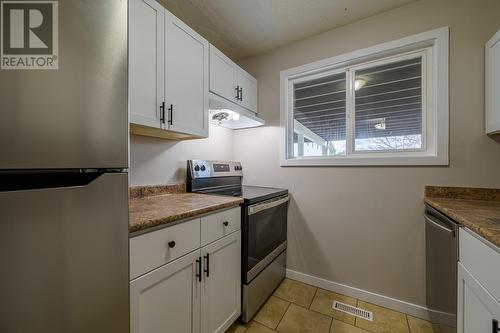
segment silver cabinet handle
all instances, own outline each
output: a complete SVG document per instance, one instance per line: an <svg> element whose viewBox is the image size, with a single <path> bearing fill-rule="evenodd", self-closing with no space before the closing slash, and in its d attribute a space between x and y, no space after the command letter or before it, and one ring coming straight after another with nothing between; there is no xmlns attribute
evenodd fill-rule
<svg viewBox="0 0 500 333"><path fill-rule="evenodd" d="M248 215L252 215L258 212L278 206L289 201L289 196L286 196L281 198L263 202L264 203L259 203L248 207Z"/></svg>
<svg viewBox="0 0 500 333"><path fill-rule="evenodd" d="M427 215L425 215L425 220L430 224L448 233L454 234L454 230L447 228Z"/></svg>

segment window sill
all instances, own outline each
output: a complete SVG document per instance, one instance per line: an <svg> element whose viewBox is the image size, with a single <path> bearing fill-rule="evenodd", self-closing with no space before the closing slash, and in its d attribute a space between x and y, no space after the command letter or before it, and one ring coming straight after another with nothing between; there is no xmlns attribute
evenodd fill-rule
<svg viewBox="0 0 500 333"><path fill-rule="evenodd" d="M300 167L323 166L375 166L449 166L449 159L447 155L443 156L430 155L410 156L401 156L394 157L380 156L376 157L372 156L368 157L364 156L334 157L305 157L297 158L281 159L280 164L281 167Z"/></svg>

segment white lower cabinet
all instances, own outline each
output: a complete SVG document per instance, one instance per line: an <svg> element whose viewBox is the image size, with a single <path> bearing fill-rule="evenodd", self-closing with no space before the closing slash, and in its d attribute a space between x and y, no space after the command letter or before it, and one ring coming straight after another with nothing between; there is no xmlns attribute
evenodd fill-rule
<svg viewBox="0 0 500 333"><path fill-rule="evenodd" d="M498 263L500 259L500 253L494 245L485 243L477 238L479 236L473 236L471 232L461 229L459 241L460 247L460 261L458 264L458 290L457 333L496 333L500 332L500 303L498 297L498 293L500 282L498 278L500 270Z"/></svg>
<svg viewBox="0 0 500 333"><path fill-rule="evenodd" d="M483 333L500 332L500 304L492 296L470 273L464 266L459 263L458 276L459 280L458 289L458 302L459 306L458 313L458 333Z"/></svg>
<svg viewBox="0 0 500 333"><path fill-rule="evenodd" d="M201 333L224 333L234 321L238 318L241 313L241 231L238 231L204 247L201 250L204 261L205 273L203 285L201 321L202 324Z"/></svg>
<svg viewBox="0 0 500 333"><path fill-rule="evenodd" d="M224 333L227 329L241 314L241 240L240 221L232 219L234 209L239 210L239 207L214 213L214 219L210 215L181 223L170 227L134 237L130 239L131 273L138 277L130 281L130 312L131 333ZM207 232L200 224L204 222L220 219L224 229L236 225L238 229L228 234L220 232L217 240L213 238L216 233L211 232L210 237L202 235ZM175 250L184 253L179 258L168 254ZM212 242L202 247L201 239L213 239ZM227 220L231 220L226 228L223 223ZM197 230L192 229L196 222ZM155 262L157 267L150 268ZM146 264L141 264L141 257ZM153 244L148 247L143 244ZM192 244L197 244L195 249Z"/></svg>
<svg viewBox="0 0 500 333"><path fill-rule="evenodd" d="M200 331L201 284L196 275L200 273L197 261L200 257L200 250L197 250L159 268L131 282L130 286L131 310L131 333L164 333L168 332L177 333L196 333Z"/></svg>

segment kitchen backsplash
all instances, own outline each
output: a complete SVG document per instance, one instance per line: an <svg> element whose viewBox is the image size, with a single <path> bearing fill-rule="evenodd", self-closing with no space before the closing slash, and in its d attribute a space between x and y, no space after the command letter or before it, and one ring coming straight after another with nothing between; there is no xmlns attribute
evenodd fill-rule
<svg viewBox="0 0 500 333"><path fill-rule="evenodd" d="M225 128L210 124L209 130L210 132L209 138L197 140L178 141L166 140L137 136L131 136L130 143L130 186L156 185L159 184L175 184L185 182L186 176L186 165L188 159L233 160L233 131Z"/></svg>

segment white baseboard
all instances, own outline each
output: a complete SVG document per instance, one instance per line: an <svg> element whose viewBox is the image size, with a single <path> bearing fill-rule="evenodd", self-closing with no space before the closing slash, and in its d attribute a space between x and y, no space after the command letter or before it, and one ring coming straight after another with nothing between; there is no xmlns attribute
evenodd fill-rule
<svg viewBox="0 0 500 333"><path fill-rule="evenodd" d="M288 269L286 269L286 277L305 283L327 290L328 290L365 301L371 303L384 307L408 314L412 316L428 320L432 319L433 322L454 326L455 324L456 317L452 314L431 310L426 307L378 294L368 291L324 279Z"/></svg>

